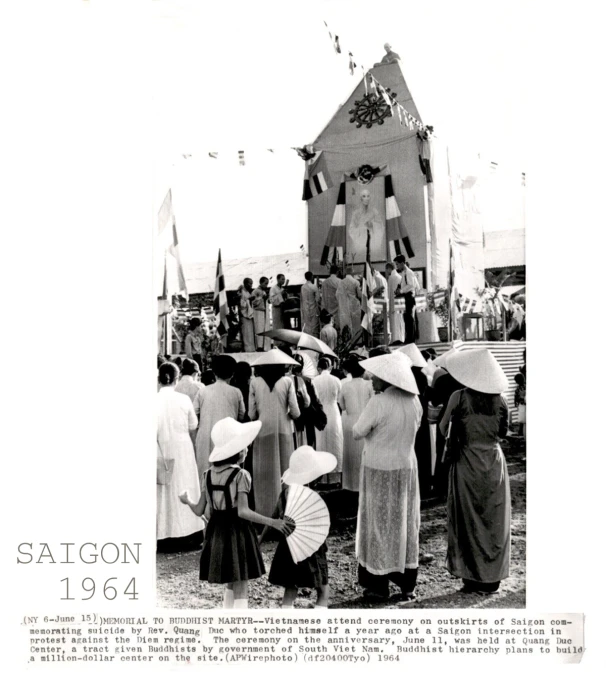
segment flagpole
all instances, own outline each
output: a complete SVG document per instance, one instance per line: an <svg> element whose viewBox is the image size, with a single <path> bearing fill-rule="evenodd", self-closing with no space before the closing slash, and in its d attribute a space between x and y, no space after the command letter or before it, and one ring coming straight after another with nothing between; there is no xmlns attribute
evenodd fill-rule
<svg viewBox="0 0 606 675"><path fill-rule="evenodd" d="M387 287L385 290L386 296L386 301L383 306L384 337L384 343L387 348L389 344L388 327L388 315L387 302L390 302L390 313L394 311L394 309L391 305L391 299L389 291L389 279ZM385 233L386 261L390 260L389 242L386 231Z"/></svg>
<svg viewBox="0 0 606 675"><path fill-rule="evenodd" d="M452 295L453 291L453 267L452 263L453 259L453 252L452 239L450 239L449 268L449 297L448 301L449 305L448 337L448 341L452 343L453 335L453 309L454 303Z"/></svg>

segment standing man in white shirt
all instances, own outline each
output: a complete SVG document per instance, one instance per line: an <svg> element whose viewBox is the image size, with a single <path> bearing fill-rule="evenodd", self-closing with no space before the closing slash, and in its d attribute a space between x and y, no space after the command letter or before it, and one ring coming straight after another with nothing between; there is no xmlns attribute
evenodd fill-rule
<svg viewBox="0 0 606 675"><path fill-rule="evenodd" d="M388 262L385 267L385 271L387 278L388 304L388 309L390 336L390 342L400 341L405 343L405 325L401 312L395 310L395 305L394 300L398 289L402 281L402 277L396 271L393 263Z"/></svg>
<svg viewBox="0 0 606 675"><path fill-rule="evenodd" d="M394 260L398 274L403 278L400 285L396 292L396 297L404 297L405 303L404 321L405 327L405 344L414 343L416 334L415 317L415 294L420 288L419 282L415 274L409 267L403 255L398 255Z"/></svg>
<svg viewBox="0 0 606 675"><path fill-rule="evenodd" d="M286 320L283 314L283 304L287 297L285 287L287 284L284 274L277 274L277 284L272 287L269 294L269 301L272 307L272 329L289 328L290 326L286 324Z"/></svg>

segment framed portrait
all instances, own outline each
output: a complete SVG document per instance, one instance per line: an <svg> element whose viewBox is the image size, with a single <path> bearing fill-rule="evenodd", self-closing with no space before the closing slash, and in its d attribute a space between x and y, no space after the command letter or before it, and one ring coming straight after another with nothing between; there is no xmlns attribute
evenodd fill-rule
<svg viewBox="0 0 606 675"><path fill-rule="evenodd" d="M360 264L365 262L368 238L370 237L370 250L371 262L376 263L385 262L387 253L385 212L384 177L377 177L369 185L362 185L354 180L346 181L346 231L345 260L351 264Z"/></svg>

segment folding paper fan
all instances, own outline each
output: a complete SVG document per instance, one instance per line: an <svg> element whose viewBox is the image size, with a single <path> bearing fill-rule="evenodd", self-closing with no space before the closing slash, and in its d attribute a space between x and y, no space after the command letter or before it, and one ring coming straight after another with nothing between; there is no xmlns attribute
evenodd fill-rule
<svg viewBox="0 0 606 675"><path fill-rule="evenodd" d="M320 496L312 490L300 485L294 484L289 487L285 513L285 517L293 520L295 529L286 539L290 552L295 563L301 562L317 551L327 538L330 525L330 518L327 506Z"/></svg>
<svg viewBox="0 0 606 675"><path fill-rule="evenodd" d="M302 376L310 379L318 376L319 372L311 357L306 353L299 351L298 353L302 356L303 360Z"/></svg>

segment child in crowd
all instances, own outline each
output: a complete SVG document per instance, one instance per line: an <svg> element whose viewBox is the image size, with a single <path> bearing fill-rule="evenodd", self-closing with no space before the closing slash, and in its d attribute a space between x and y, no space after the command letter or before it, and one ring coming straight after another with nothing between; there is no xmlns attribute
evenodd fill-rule
<svg viewBox="0 0 606 675"><path fill-rule="evenodd" d="M514 402L518 410L518 414L519 434L525 438L526 438L526 390L525 377L521 372L515 375L514 379L517 385L514 397Z"/></svg>
<svg viewBox="0 0 606 675"><path fill-rule="evenodd" d="M299 588L315 588L317 592L316 609L328 609L329 593L327 547L325 541L316 553L296 564L292 557L285 537L281 537L272 562L268 579L271 584L284 587L284 594L281 607L285 609L292 609ZM294 484L303 485L311 483L324 475L333 471L337 463L337 458L329 453L316 451L309 446L301 446L291 455L288 470L284 472L282 479L284 485L274 512L274 518L283 518L287 502L289 486ZM261 536L261 541L266 532L267 527Z"/></svg>
<svg viewBox="0 0 606 675"><path fill-rule="evenodd" d="M187 491L179 495L180 501L189 506L196 515L202 517L208 504L210 515L200 561L200 579L225 585L223 608L247 609L248 605L248 580L258 578L264 574L265 570L259 546L252 523L257 523L274 528L283 534L288 534L292 528L283 520L267 518L249 509L248 496L251 486L251 475L239 466L245 459L247 448L257 436L261 428L261 422L240 423L232 418L225 418L215 424L211 433L214 448L209 458L211 467L204 473L201 498L197 504L190 501Z"/></svg>

